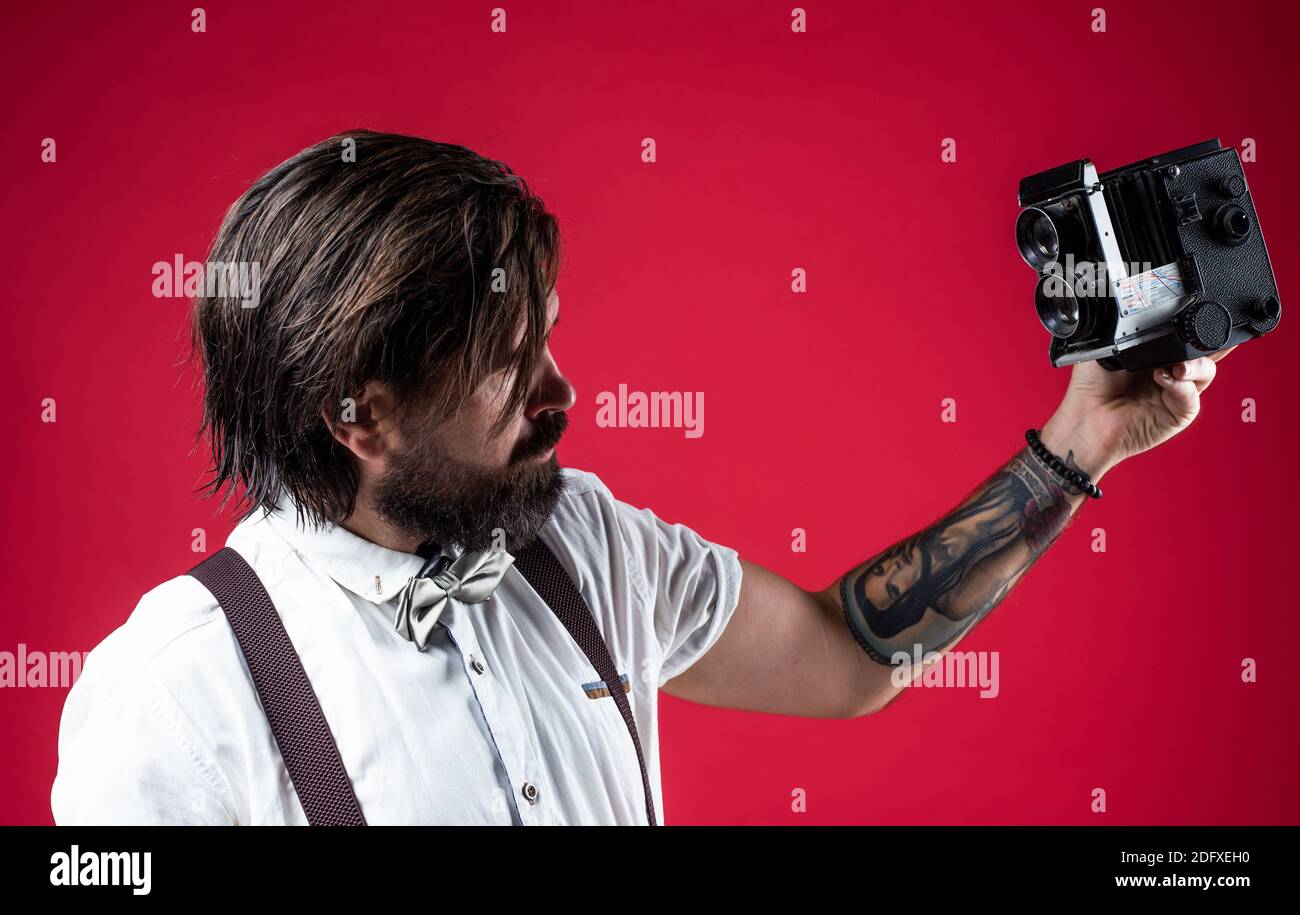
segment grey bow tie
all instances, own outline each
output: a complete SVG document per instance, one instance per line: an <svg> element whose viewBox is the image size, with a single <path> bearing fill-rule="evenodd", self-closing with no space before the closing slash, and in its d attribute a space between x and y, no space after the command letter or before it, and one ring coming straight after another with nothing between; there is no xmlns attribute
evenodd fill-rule
<svg viewBox="0 0 1300 915"><path fill-rule="evenodd" d="M422 575L414 576L399 593L399 602L395 617L395 628L400 636L415 643L418 649L423 651L449 600L465 603L481 603L489 598L514 561L514 557L504 551L466 552L447 568L426 577Z"/></svg>

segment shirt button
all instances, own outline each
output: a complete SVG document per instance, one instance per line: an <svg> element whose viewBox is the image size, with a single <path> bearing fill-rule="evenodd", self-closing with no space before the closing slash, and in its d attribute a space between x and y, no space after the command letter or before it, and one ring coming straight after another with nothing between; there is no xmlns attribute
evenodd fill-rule
<svg viewBox="0 0 1300 915"><path fill-rule="evenodd" d="M471 656L471 666L477 674L483 674L486 668L482 661L475 656Z"/></svg>
<svg viewBox="0 0 1300 915"><path fill-rule="evenodd" d="M530 805L535 805L537 801L538 791L536 787L530 782L525 782L521 789L523 795Z"/></svg>

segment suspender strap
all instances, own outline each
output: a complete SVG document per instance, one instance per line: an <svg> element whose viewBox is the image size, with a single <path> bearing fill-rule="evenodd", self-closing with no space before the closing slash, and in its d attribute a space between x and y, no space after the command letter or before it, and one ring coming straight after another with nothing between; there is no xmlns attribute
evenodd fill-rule
<svg viewBox="0 0 1300 915"><path fill-rule="evenodd" d="M284 628L279 615L256 574L238 552L226 546L188 572L204 585L219 602L231 625L252 676L253 682L296 792L311 825L365 825L365 821L337 747L300 660Z"/></svg>
<svg viewBox="0 0 1300 915"><path fill-rule="evenodd" d="M247 663L262 706L310 825L367 825L337 747L303 667L269 595L255 573L238 552L226 546L188 572L209 590L225 612ZM632 712L615 664L588 604L553 552L538 537L516 557L514 565L567 629L609 689L629 731L641 769L648 823L656 826L654 801L644 756Z"/></svg>
<svg viewBox="0 0 1300 915"><path fill-rule="evenodd" d="M538 536L515 557L514 565L560 620L606 684L624 720L634 745L641 770L648 822L650 826L657 825L653 796L644 756L628 700L615 665L589 606L567 572L553 553Z"/></svg>

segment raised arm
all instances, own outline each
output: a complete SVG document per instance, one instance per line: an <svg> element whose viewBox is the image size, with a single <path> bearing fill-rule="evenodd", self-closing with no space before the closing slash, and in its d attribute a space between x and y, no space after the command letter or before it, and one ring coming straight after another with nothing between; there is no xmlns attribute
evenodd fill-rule
<svg viewBox="0 0 1300 915"><path fill-rule="evenodd" d="M1018 451L944 518L862 562L821 592L807 591L756 564L744 562L740 598L732 620L712 648L689 669L663 686L667 693L710 705L808 717L854 717L880 710L906 686L895 683L894 666L905 658L948 651L1007 595L1038 557L1055 541L1087 496L1078 488L1060 479L1026 447ZM1093 362L1075 365L1065 399L1042 431L1042 444L1098 481L1122 459L1154 447L1189 426L1200 410L1199 395L1215 377L1215 362L1231 350L1175 366L1174 375L1110 373Z"/></svg>

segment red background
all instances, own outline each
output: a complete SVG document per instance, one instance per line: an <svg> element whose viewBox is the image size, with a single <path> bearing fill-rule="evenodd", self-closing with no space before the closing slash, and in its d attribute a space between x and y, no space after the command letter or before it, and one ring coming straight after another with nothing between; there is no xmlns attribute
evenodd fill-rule
<svg viewBox="0 0 1300 915"><path fill-rule="evenodd" d="M510 164L536 187L560 219L570 254L560 282L564 318L553 348L580 393L560 461L599 473L620 498L686 524L808 587L823 587L845 569L937 518L1021 445L1024 428L1045 422L1065 388L1031 308L1032 276L1011 239L1019 177L1085 155L1105 169L1217 135L1230 147L1254 137L1259 161L1245 165L1286 304L1299 237L1293 215L1297 9L1289 5L1070 2L1028 5L808 3L808 34L791 34L789 2L628 4L508 2L508 33L489 31L492 3L206 3L208 32L192 34L186 4L25 4L7 9L3 72L4 428L4 595L0 650L87 651L124 620L143 591L193 565L190 530L205 526L213 550L231 525L193 495L206 463L189 449L199 413L193 378L181 364L186 301L151 297L153 262L203 258L225 207L263 170L340 129L365 126L458 142ZM1298 823L1295 449L1292 319L1226 360L1191 431L1115 470L1056 545L962 648L1001 652L1001 696L981 701L974 690L915 690L876 717L828 722L716 710L662 696L662 754L668 823ZM47 823L63 689L0 689L2 822ZM638 390L705 391L705 431L596 428L594 396L621 383ZM1092 33L1090 8L1106 5L1108 32ZM958 423L940 423L942 398L957 398ZM808 269L808 293L790 292L792 268ZM1242 658L1258 659L1259 682L1241 683ZM1090 813L1092 788L1107 789L1109 812ZM57 139L58 163L40 162L42 138ZM1240 421L1242 398L1258 401L1258 423ZM43 397L57 399L57 423L40 422ZM640 161L642 138L657 139L658 162ZM791 552L792 528L808 530L808 552ZM957 163L940 162L942 138L957 140ZM1109 551L1090 551L1092 528L1106 529ZM807 814L790 812L793 789L807 790Z"/></svg>

